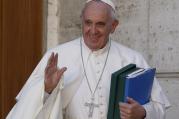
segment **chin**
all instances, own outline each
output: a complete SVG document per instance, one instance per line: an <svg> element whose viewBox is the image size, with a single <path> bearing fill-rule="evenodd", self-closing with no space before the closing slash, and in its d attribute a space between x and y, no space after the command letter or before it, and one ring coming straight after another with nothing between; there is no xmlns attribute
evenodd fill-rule
<svg viewBox="0 0 179 119"><path fill-rule="evenodd" d="M95 51L101 49L101 46L99 45L93 44L95 45L90 44L89 47L91 50Z"/></svg>
<svg viewBox="0 0 179 119"><path fill-rule="evenodd" d="M85 41L86 43L86 44L88 47L89 48L92 50L96 50L101 49L100 40L102 39L96 38L89 38Z"/></svg>

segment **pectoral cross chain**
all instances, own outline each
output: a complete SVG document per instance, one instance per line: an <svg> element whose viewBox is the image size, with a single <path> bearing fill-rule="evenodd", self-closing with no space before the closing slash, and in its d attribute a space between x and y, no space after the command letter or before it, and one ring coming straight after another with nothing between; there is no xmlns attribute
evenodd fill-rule
<svg viewBox="0 0 179 119"><path fill-rule="evenodd" d="M93 116L93 112L95 107L99 107L99 105L94 103L92 99L91 103L87 103L86 101L85 106L89 107L89 111L88 118L91 118Z"/></svg>

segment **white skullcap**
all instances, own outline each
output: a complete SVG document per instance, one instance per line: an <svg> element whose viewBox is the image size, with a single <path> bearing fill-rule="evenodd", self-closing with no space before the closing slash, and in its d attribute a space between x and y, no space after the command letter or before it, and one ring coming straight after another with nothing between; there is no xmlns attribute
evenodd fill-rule
<svg viewBox="0 0 179 119"><path fill-rule="evenodd" d="M114 3L110 0L98 0L101 1L111 6L115 12L115 7ZM92 0L87 0L86 4L87 3L91 1L94 1Z"/></svg>

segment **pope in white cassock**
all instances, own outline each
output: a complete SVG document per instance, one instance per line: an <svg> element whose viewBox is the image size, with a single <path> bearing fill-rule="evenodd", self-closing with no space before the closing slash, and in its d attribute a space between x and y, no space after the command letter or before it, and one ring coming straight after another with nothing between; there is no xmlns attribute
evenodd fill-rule
<svg viewBox="0 0 179 119"><path fill-rule="evenodd" d="M16 98L17 102L8 115L6 119L107 119L111 74L123 67L131 63L135 64L139 67L145 68L149 67L143 57L138 53L110 39L109 35L114 32L118 24L118 21L115 16L115 7L111 0L88 0L86 3L81 15L82 25L82 37L56 47L48 51L37 66ZM144 105L141 105L131 98L128 98L128 103L119 103L121 119L164 119L166 108L170 106L170 105L157 80L155 78L152 90L150 102Z"/></svg>

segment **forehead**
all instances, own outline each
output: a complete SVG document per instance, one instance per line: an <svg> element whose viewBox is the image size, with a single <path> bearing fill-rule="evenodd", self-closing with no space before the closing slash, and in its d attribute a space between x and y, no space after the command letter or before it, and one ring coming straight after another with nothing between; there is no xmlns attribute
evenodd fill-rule
<svg viewBox="0 0 179 119"><path fill-rule="evenodd" d="M84 9L83 13L83 17L86 19L102 19L100 20L104 19L104 20L109 18L110 14L109 16L110 12L110 9L108 5L102 2L92 1L88 3L87 3Z"/></svg>

